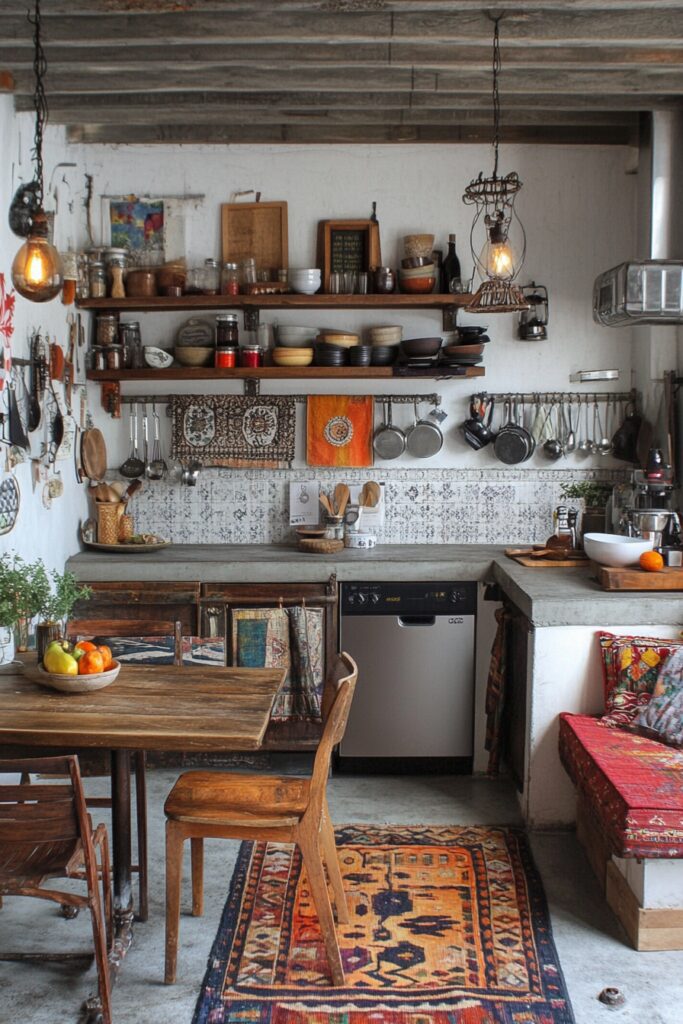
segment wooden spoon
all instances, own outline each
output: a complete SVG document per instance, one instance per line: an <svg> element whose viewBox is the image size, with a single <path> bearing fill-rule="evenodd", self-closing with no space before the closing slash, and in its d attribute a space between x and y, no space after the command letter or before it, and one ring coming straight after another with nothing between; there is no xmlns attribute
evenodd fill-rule
<svg viewBox="0 0 683 1024"><path fill-rule="evenodd" d="M363 485L359 500L359 505L372 508L376 506L379 502L381 497L381 490L379 484L373 481L368 481Z"/></svg>
<svg viewBox="0 0 683 1024"><path fill-rule="evenodd" d="M91 488L91 492L94 499L97 501L113 503L118 503L120 500L120 496L113 487L106 483L100 482L95 487Z"/></svg>
<svg viewBox="0 0 683 1024"><path fill-rule="evenodd" d="M343 483L340 483L336 485L334 493L334 504L336 508L336 514L340 516L344 515L350 496L350 492L347 485Z"/></svg>
<svg viewBox="0 0 683 1024"><path fill-rule="evenodd" d="M331 516L335 515L334 511L327 495L322 492L319 497L319 501L322 506L327 512Z"/></svg>

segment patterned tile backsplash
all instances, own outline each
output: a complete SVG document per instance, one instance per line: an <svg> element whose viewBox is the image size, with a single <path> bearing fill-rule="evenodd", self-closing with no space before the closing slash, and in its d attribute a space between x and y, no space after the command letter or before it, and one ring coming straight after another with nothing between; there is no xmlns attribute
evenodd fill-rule
<svg viewBox="0 0 683 1024"><path fill-rule="evenodd" d="M336 470L304 469L274 471L209 469L201 471L195 488L162 481L145 487L132 504L137 529L156 533L176 543L282 543L291 539L292 533L289 523L289 481L308 479L319 481L322 490L331 491L341 479L350 484L375 479L385 483L385 525L379 540L388 543L535 543L544 541L552 530L552 509L561 502L560 486L582 480L598 480L610 483L622 482L628 478L627 471L503 469L497 470L446 469L426 470Z"/></svg>

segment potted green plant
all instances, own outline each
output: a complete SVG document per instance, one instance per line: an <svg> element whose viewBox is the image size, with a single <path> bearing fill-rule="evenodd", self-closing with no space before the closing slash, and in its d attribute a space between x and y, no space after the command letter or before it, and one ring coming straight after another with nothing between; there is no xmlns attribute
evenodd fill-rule
<svg viewBox="0 0 683 1024"><path fill-rule="evenodd" d="M0 665L10 664L14 660L15 644L14 632L17 631L19 638L18 649L26 650L28 624L33 617L39 613L49 594L49 582L41 562L28 563L15 553L5 553L0 559Z"/></svg>
<svg viewBox="0 0 683 1024"><path fill-rule="evenodd" d="M606 527L606 505L612 491L612 485L600 481L588 480L561 486L561 498L566 499L578 499L583 501L584 506L581 518L581 535L590 532L604 532Z"/></svg>
<svg viewBox="0 0 683 1024"><path fill-rule="evenodd" d="M90 598L92 594L91 588L80 584L75 575L67 570L63 574L53 569L49 578L44 566L41 562L39 572L42 600L38 611L39 621L36 627L36 644L39 661L41 661L49 641L60 637L76 603Z"/></svg>

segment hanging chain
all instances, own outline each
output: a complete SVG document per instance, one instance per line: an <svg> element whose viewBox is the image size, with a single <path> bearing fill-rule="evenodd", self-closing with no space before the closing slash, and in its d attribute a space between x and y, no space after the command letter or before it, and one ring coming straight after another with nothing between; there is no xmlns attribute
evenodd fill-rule
<svg viewBox="0 0 683 1024"><path fill-rule="evenodd" d="M498 153L500 137L500 100L498 86L498 79L501 69L501 64L499 38L499 25L502 15L494 19L493 56L492 66L493 78L492 96L493 112L493 135L494 157L494 165L493 178L497 177L498 165Z"/></svg>
<svg viewBox="0 0 683 1024"><path fill-rule="evenodd" d="M33 27L34 57L33 67L35 78L34 104L35 110L35 123L33 157L36 168L36 181L38 185L37 199L41 208L43 201L43 158L42 154L43 140L43 131L48 118L48 107L43 82L47 69L47 63L41 41L41 30L42 24L40 10L40 0L35 0L35 15L28 14L27 19Z"/></svg>

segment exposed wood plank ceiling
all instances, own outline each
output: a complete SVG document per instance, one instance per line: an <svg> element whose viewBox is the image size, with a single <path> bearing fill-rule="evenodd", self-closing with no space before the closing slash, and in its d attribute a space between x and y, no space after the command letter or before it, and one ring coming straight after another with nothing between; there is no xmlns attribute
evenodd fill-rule
<svg viewBox="0 0 683 1024"><path fill-rule="evenodd" d="M42 0L43 41L49 67L45 81L52 123L65 124L71 141L121 143L323 143L489 141L491 137L492 23L480 0L225 0L106 0L74 4L71 0ZM636 140L638 112L683 104L683 2L657 0L495 0L490 13L503 14L500 29L503 68L500 80L503 140L529 142L629 143ZM12 75L17 110L33 110L32 32L25 15L34 0L4 0L0 8L0 89Z"/></svg>

